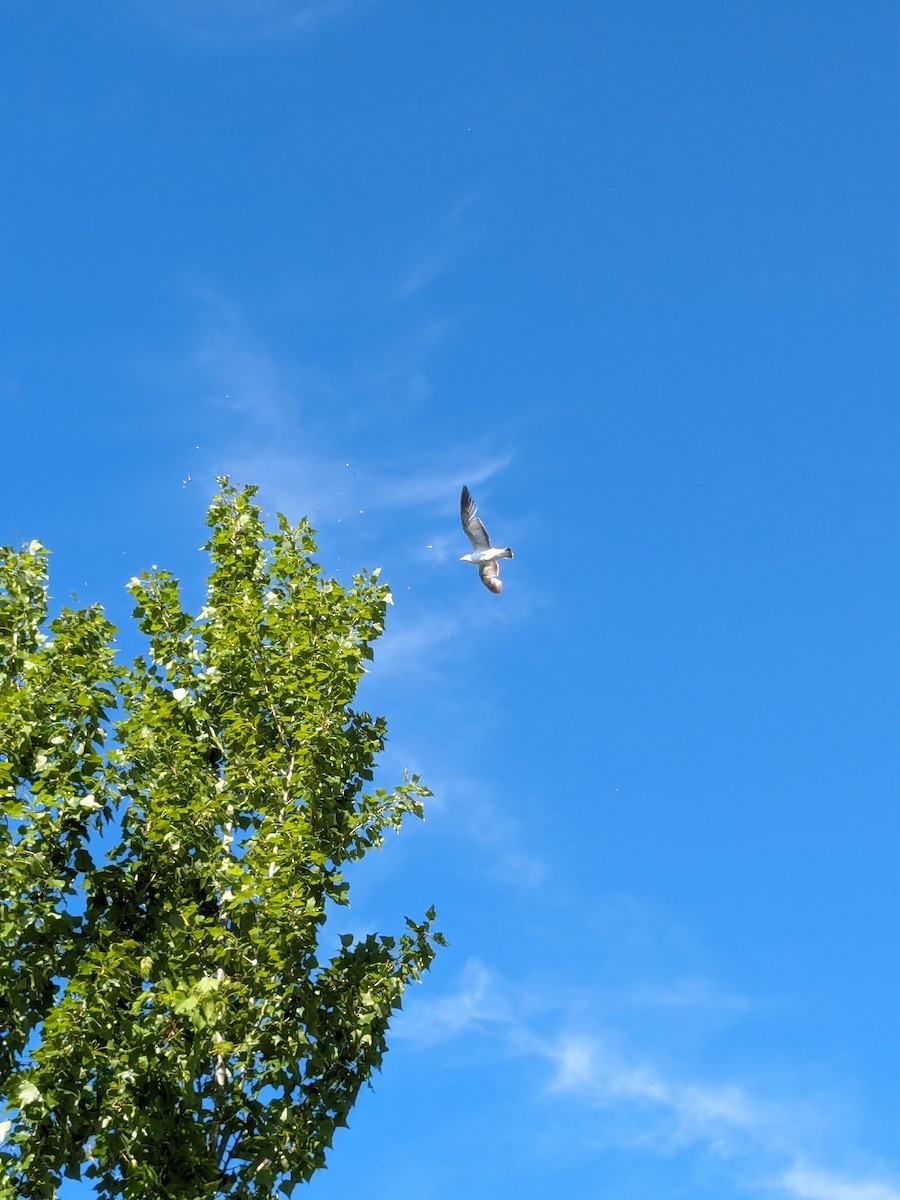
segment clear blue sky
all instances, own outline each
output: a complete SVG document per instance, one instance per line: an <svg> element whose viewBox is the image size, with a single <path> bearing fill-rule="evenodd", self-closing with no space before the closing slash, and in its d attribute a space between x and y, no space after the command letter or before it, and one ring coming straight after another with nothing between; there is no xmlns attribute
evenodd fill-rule
<svg viewBox="0 0 900 1200"><path fill-rule="evenodd" d="M396 600L363 700L390 720L384 782L414 768L436 792L427 817L359 871L349 927L389 930L434 902L450 946L409 999L381 1073L307 1193L313 1200L455 1200L459 1197L900 1200L898 538L900 243L900 7L892 0L580 0L489 4L454 0L40 0L9 0L0 12L2 356L2 541L40 539L53 549L54 596L103 602L116 622L128 623L127 578L154 562L176 571L195 605L205 576L203 515L219 472L259 485L267 510L312 516L329 572L381 565ZM457 518L460 484L468 482L494 539L515 549L500 599L480 587Z"/></svg>

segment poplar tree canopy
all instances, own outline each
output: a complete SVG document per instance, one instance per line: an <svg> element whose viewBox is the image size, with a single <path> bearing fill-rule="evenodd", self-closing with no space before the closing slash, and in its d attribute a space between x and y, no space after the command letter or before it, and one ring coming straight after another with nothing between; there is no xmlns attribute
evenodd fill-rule
<svg viewBox="0 0 900 1200"><path fill-rule="evenodd" d="M389 592L374 573L360 573L347 588L322 576L309 523L266 529L252 487L237 489L223 477L208 513L210 570L206 604L195 617L182 608L177 580L163 569L145 573L128 584L147 649L128 666L117 660L113 628L98 605L48 616L47 552L40 543L0 551L0 1184L2 1200L51 1200L63 1176L91 1180L100 1198L196 1200L286 1195L320 1168L361 1087L381 1065L390 1017L443 942L431 909L393 935L338 933L340 907L348 903L347 865L362 858L409 814L421 815L426 789L412 776L390 791L372 785L375 760L385 741L385 721L353 707L357 686L383 625Z"/></svg>

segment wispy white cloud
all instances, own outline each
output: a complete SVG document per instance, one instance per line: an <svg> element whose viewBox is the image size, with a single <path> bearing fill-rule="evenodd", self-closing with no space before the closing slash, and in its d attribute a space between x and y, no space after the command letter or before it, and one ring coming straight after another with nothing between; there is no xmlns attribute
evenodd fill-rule
<svg viewBox="0 0 900 1200"><path fill-rule="evenodd" d="M174 36L202 45L225 46L234 43L246 46L247 39L263 41L308 35L323 24L364 6L372 4L375 0L142 0L141 10L145 16Z"/></svg>
<svg viewBox="0 0 900 1200"><path fill-rule="evenodd" d="M210 415L211 432L202 448L209 475L227 474L239 481L259 484L268 502L292 515L306 514L315 523L322 506L332 514L345 514L359 507L352 474L317 426L316 414L333 409L343 399L339 383L313 365L280 358L255 331L251 322L234 299L207 284L193 285L190 292L196 306L196 328L185 366L190 393L202 395Z"/></svg>
<svg viewBox="0 0 900 1200"><path fill-rule="evenodd" d="M426 253L414 264L409 269L392 296L394 303L404 300L423 289L445 273L458 254L458 249L453 246L445 246Z"/></svg>
<svg viewBox="0 0 900 1200"><path fill-rule="evenodd" d="M278 361L269 348L254 335L238 305L228 297L207 286L192 289L199 303L197 336L191 355L191 369L202 381L209 402L223 409L243 415L256 425L275 433L284 426L287 411L309 387L295 365Z"/></svg>
<svg viewBox="0 0 900 1200"><path fill-rule="evenodd" d="M784 1192L801 1200L900 1200L900 1186L867 1178L857 1179L804 1165L795 1165L785 1172L778 1181L778 1185Z"/></svg>
<svg viewBox="0 0 900 1200"><path fill-rule="evenodd" d="M747 997L715 988L709 980L692 978L677 980L664 984L635 986L622 994L622 1002L635 1007L702 1010L724 1013L741 1013L760 1006L752 1004Z"/></svg>
<svg viewBox="0 0 900 1200"><path fill-rule="evenodd" d="M463 224L463 219L483 195L481 189L471 189L455 199L438 223L429 243L407 268L400 281L389 297L389 303L399 303L408 299L433 283L444 274L472 243L473 237L471 226Z"/></svg>
<svg viewBox="0 0 900 1200"><path fill-rule="evenodd" d="M448 612L426 611L407 621L393 612L387 629L379 645L377 653L378 673L381 680L397 673L405 674L413 669L420 677L431 678L438 667L443 648L460 632L461 624L458 616Z"/></svg>
<svg viewBox="0 0 900 1200"><path fill-rule="evenodd" d="M737 1083L681 1080L659 1065L622 1049L620 1037L563 1033L548 1051L556 1069L547 1089L548 1094L572 1095L596 1108L619 1111L618 1137L624 1141L666 1153L690 1145L703 1145L718 1156L735 1154L748 1138L766 1137L764 1131L783 1128L786 1115L775 1111L775 1105L762 1103Z"/></svg>
<svg viewBox="0 0 900 1200"><path fill-rule="evenodd" d="M524 827L508 808L495 799L491 789L497 786L489 776L466 776L457 770L452 780L448 779L440 790L453 814L454 834L471 842L483 852L485 873L522 889L531 890L540 887L547 879L548 869L545 861L524 836Z"/></svg>
<svg viewBox="0 0 900 1200"><path fill-rule="evenodd" d="M453 992L426 1005L417 1004L397 1024L396 1031L398 1038L415 1041L420 1044L434 1044L474 1029L486 1029L496 1025L509 1026L511 1017L503 1001L497 994L491 974L481 963L471 959L463 968L458 986Z"/></svg>
<svg viewBox="0 0 900 1200"><path fill-rule="evenodd" d="M393 404L406 411L415 411L431 395L432 387L427 370L428 361L432 355L447 339L457 324L452 317L429 317L373 352L373 359L357 372L352 385L362 396L390 390Z"/></svg>
<svg viewBox="0 0 900 1200"><path fill-rule="evenodd" d="M330 520L387 510L415 510L419 515L430 512L442 522L453 515L462 481L477 486L507 468L513 453L492 451L487 437L481 446L462 441L426 447L413 459L403 453L375 460L343 449L353 438L337 436L360 406L355 401L375 386L416 375L434 343L443 336L444 326L431 324L416 338L401 347L395 360L341 379L315 365L279 356L255 331L250 320L234 300L209 284L194 284L190 292L197 306L196 331L188 362L191 391L201 393L210 406L239 418L240 424L230 423L230 434L212 439L212 470L257 483L276 505L291 514L326 514ZM441 524L422 523L415 542L409 547L411 557L439 562L450 556L449 540L440 541Z"/></svg>
<svg viewBox="0 0 900 1200"><path fill-rule="evenodd" d="M637 1153L671 1156L685 1149L706 1154L719 1170L728 1170L737 1189L809 1200L900 1200L900 1187L884 1173L837 1171L821 1163L821 1145L829 1145L829 1158L841 1150L841 1116L812 1095L766 1095L755 1085L725 1077L713 1079L635 1051L629 1044L626 1018L610 1025L607 1005L601 1012L571 998L568 1005L531 989L513 987L480 963L467 963L456 989L446 997L418 1002L397 1033L425 1045L464 1036L467 1045L493 1046L495 1054L520 1056L545 1067L544 1084L533 1091L530 1102L539 1106L560 1105L562 1122L572 1137L590 1145L595 1140ZM714 986L694 984L693 994L701 1007L718 991ZM676 985L672 990L681 1004L690 1005L691 991ZM472 1043L472 1033L482 1034L482 1042ZM846 1156L854 1150L846 1138Z"/></svg>
<svg viewBox="0 0 900 1200"><path fill-rule="evenodd" d="M381 477L378 482L375 494L378 501L387 506L409 507L413 505L434 504L452 504L455 509L458 504L459 491L463 482L476 486L504 470L512 460L512 453L506 452L500 454L471 456L464 474L459 463L445 466L437 464L423 468L417 467L409 472L396 475L392 472ZM462 455L458 450L455 456L461 459Z"/></svg>

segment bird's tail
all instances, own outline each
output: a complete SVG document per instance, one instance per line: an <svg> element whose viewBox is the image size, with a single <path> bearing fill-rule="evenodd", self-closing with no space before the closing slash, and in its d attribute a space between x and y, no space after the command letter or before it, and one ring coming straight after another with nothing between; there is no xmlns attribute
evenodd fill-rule
<svg viewBox="0 0 900 1200"><path fill-rule="evenodd" d="M501 553L501 557L512 559L514 558L514 555L512 549L506 546Z"/></svg>

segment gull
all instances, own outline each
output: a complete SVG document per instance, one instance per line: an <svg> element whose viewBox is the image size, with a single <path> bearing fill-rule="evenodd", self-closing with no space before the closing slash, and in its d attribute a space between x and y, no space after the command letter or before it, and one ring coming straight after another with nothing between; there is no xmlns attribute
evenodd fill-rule
<svg viewBox="0 0 900 1200"><path fill-rule="evenodd" d="M461 520L463 528L472 545L472 553L461 556L461 560L478 565L481 580L492 593L500 595L502 589L502 583L499 577L499 558L514 558L513 552L509 547L497 548L492 546L487 532L482 522L477 516L476 505L467 487L463 486L461 496Z"/></svg>

